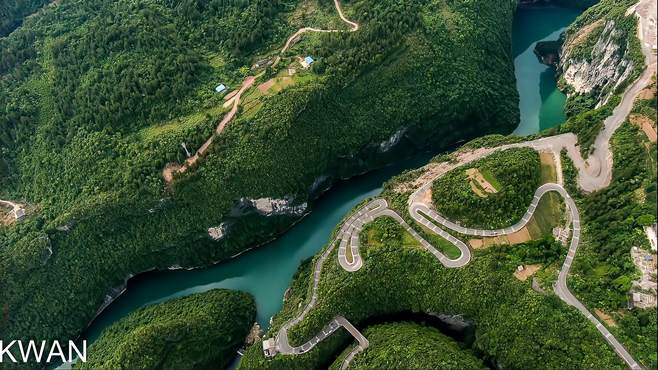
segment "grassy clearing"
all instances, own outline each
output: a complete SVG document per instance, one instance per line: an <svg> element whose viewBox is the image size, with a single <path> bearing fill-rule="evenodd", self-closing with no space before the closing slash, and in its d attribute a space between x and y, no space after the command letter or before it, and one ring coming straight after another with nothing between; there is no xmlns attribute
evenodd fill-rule
<svg viewBox="0 0 658 370"><path fill-rule="evenodd" d="M162 123L147 127L139 131L138 135L146 142L154 141L163 135L180 132L186 130L195 128L207 122L208 118L218 116L227 111L221 104L208 109L192 114Z"/></svg>
<svg viewBox="0 0 658 370"><path fill-rule="evenodd" d="M329 1L311 0L303 0L288 17L288 23L298 28L305 27L313 27L327 29L347 29L347 25L340 19L334 6L333 2Z"/></svg>
<svg viewBox="0 0 658 370"><path fill-rule="evenodd" d="M423 225L417 224L421 228L423 236L426 240L450 259L455 259L461 257L461 252L458 248L448 241L441 237L437 235L432 231ZM408 236L411 237L411 235Z"/></svg>
<svg viewBox="0 0 658 370"><path fill-rule="evenodd" d="M552 183L557 183L557 174L556 165L552 153L540 153L541 175L541 184Z"/></svg>
<svg viewBox="0 0 658 370"><path fill-rule="evenodd" d="M497 190L495 191L501 191L502 187L501 183L497 180L494 174L488 169L480 169L479 172L481 173L483 178Z"/></svg>
<svg viewBox="0 0 658 370"><path fill-rule="evenodd" d="M563 214L563 205L560 196L555 193L548 193L540 200L533 216L528 223L527 227L533 239L537 239L547 235L551 235L553 228L559 225Z"/></svg>
<svg viewBox="0 0 658 370"><path fill-rule="evenodd" d="M263 100L262 102L264 96L260 90L256 88L252 88L243 94L240 105L242 109L242 114L241 112L240 117L249 118L253 118L263 105Z"/></svg>
<svg viewBox="0 0 658 370"><path fill-rule="evenodd" d="M532 199L534 193L541 182L539 154L532 149L524 148L520 149L511 149L496 153L468 165L464 168L454 169L435 181L432 186L432 201L438 212L447 218L460 223L465 226L488 229L506 227L519 221L525 212ZM490 193L485 199L474 193L470 185L469 176L465 171L471 169L477 169L483 181L479 184ZM494 188L499 192L493 193Z"/></svg>
<svg viewBox="0 0 658 370"><path fill-rule="evenodd" d="M406 248L421 248L421 247L417 240L404 230L399 227L400 225L393 219L389 217L381 217L372 222L368 223L360 234L361 247L366 250L370 248L377 248L382 247L391 240L395 240L398 246ZM351 250L345 254L351 259L352 257Z"/></svg>

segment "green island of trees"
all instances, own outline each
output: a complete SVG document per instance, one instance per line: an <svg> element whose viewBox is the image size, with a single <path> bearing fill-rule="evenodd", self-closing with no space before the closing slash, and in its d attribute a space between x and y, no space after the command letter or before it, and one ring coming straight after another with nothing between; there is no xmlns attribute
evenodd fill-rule
<svg viewBox="0 0 658 370"><path fill-rule="evenodd" d="M239 117L219 136L197 166L166 187L160 172L168 162L185 160L182 141L193 151L209 136L223 113L223 96L213 91L220 81L234 90L259 59L274 56L296 28L288 22L299 1L150 0L137 2L101 0L65 0L45 8L0 42L3 57L0 63L0 198L24 201L32 210L24 221L0 229L0 338L74 338L88 324L112 287L122 286L126 277L155 268L164 269L172 265L199 266L223 260L270 239L290 226L298 216L233 215L240 198L289 198L300 204L317 196L316 179L327 178L323 186L399 158L396 150L382 151L380 144L405 129L401 147L445 146L481 134L511 131L519 119L510 50L511 24L515 4L506 0L461 2L392 0L352 0L342 4L348 17L361 25L358 32L308 35L314 42L300 41L279 65L283 69L299 55L310 54L318 59L309 79L270 96L259 97L258 109ZM217 242L208 236L208 228L228 223L226 236ZM329 3L318 10L336 12ZM68 303L57 304L63 294Z"/></svg>
<svg viewBox="0 0 658 370"><path fill-rule="evenodd" d="M288 331L292 344L298 345L314 335L335 315L343 315L357 326L368 318L403 312L426 312L461 315L475 324L475 340L471 348L481 358L491 360L504 368L519 369L535 363L541 358L541 368L590 368L623 369L625 366L588 320L575 309L566 305L553 294L541 294L533 290L529 281L521 282L512 275L519 263L549 263L557 258L554 253L522 253L523 244L518 246L513 258L508 258L508 247L503 246L475 252L473 260L463 269L446 269L433 256L418 245L410 245L403 229L388 223L374 223L375 227L386 227L378 233L389 237L362 245L363 269L353 273L346 272L338 265L336 250L326 260L319 286L317 305L302 322ZM259 342L248 349L241 363L241 369L304 369L329 366L346 344L354 340L341 330L306 354L297 356L277 356L272 359L265 359ZM300 297L307 297L311 276L311 264L304 264L292 285L291 296L280 313L274 317L272 327L266 337L274 335L282 323L299 313ZM566 250L562 249L559 258L563 260Z"/></svg>
<svg viewBox="0 0 658 370"><path fill-rule="evenodd" d="M242 346L255 320L256 308L253 298L246 293L220 289L216 289L148 306L133 312L104 330L101 335L88 349L88 358L86 363L79 362L73 367L77 369L177 369L226 368L236 355L236 351Z"/></svg>
<svg viewBox="0 0 658 370"><path fill-rule="evenodd" d="M535 191L541 183L541 170L539 156L535 150L528 148L516 148L498 152L487 157L462 167L457 168L447 173L432 184L432 197L433 203L439 213L450 220L458 221L465 226L491 229L507 227L519 221L529 206ZM488 192L479 185L477 180L469 178L468 170L477 169L477 175L494 187L495 191Z"/></svg>
<svg viewBox="0 0 658 370"><path fill-rule="evenodd" d="M435 369L450 370L482 370L488 368L470 350L460 348L459 344L436 329L411 322L402 322L376 325L365 329L363 333L368 339L370 344L368 349L356 356L349 366L352 369L395 369L424 370L430 367ZM348 348L329 369L341 369L342 359L352 348Z"/></svg>

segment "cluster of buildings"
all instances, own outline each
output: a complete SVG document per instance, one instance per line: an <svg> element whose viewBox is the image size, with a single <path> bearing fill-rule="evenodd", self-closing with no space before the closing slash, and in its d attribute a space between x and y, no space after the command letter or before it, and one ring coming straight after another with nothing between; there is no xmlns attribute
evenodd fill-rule
<svg viewBox="0 0 658 370"><path fill-rule="evenodd" d="M657 304L656 296L657 292L656 274L657 270L657 258L655 254L649 252L634 246L631 251L632 260L641 273L641 278L633 282L633 286L629 294L629 308L639 308L643 309L650 308L655 308Z"/></svg>

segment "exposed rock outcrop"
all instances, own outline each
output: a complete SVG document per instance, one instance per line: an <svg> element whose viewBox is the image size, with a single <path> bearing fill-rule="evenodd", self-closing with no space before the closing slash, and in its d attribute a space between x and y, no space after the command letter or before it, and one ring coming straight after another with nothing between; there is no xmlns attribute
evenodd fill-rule
<svg viewBox="0 0 658 370"><path fill-rule="evenodd" d="M222 222L219 226L213 227L208 228L208 234L210 238L216 241L218 241L222 239L226 236L228 228L228 226L227 222Z"/></svg>
<svg viewBox="0 0 658 370"><path fill-rule="evenodd" d="M379 151L383 153L387 152L389 151L399 143L404 136L407 131L408 127L402 127L397 131L388 139L384 141L379 144Z"/></svg>
<svg viewBox="0 0 658 370"><path fill-rule="evenodd" d="M331 185L329 179L330 181L330 177L326 175L321 175L315 179L312 185L310 186L309 191L310 194L316 194L323 191Z"/></svg>
<svg viewBox="0 0 658 370"><path fill-rule="evenodd" d="M593 106L598 107L604 105L616 91L621 86L630 80L634 75L637 67L633 61L631 44L633 36L629 26L618 14L614 17L607 15L593 16L587 12L566 32L559 57L558 71L561 77L562 87L570 98L579 95L585 95L589 97ZM610 5L606 2L596 5L593 9Z"/></svg>
<svg viewBox="0 0 658 370"><path fill-rule="evenodd" d="M561 41L541 41L536 44L534 51L541 63L551 66L557 66L559 61L559 53L561 46Z"/></svg>
<svg viewBox="0 0 658 370"><path fill-rule="evenodd" d="M250 207L260 214L265 216L280 215L302 216L308 208L308 203L304 202L293 206L294 200L292 197L287 197L283 199L264 198L254 199L242 199L241 203Z"/></svg>

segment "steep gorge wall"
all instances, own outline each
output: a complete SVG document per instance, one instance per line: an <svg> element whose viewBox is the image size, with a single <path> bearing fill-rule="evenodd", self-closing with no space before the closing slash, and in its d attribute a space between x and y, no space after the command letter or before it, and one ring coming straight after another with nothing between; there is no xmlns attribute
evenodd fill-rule
<svg viewBox="0 0 658 370"><path fill-rule="evenodd" d="M590 109L604 105L613 95L621 90L641 72L642 60L640 47L635 35L637 22L634 15L627 11L634 1L618 1L606 0L587 10L565 33L559 59L558 70L560 77L560 86L569 96L568 110Z"/></svg>

